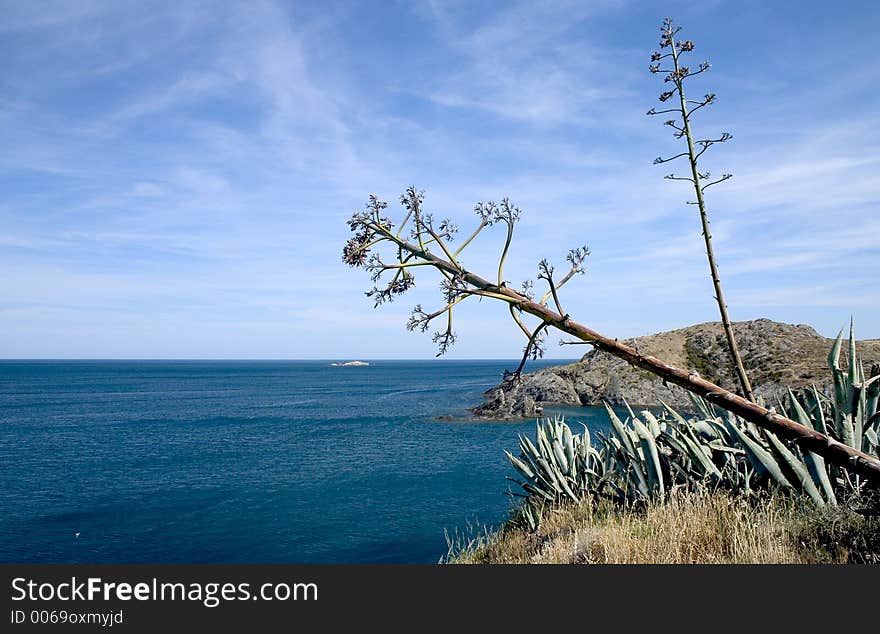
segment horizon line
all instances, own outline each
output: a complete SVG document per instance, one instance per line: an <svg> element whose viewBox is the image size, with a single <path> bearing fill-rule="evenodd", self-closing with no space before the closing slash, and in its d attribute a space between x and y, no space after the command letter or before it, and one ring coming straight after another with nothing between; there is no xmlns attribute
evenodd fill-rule
<svg viewBox="0 0 880 634"><path fill-rule="evenodd" d="M143 361L169 362L184 361L221 362L273 362L284 361L307 362L344 362L362 360L368 362L413 361L452 362L461 361L514 361L518 363L521 359L513 357L451 358L422 357L418 358L373 358L367 357L353 358L290 358L286 357L272 358L217 358L195 357L70 357L66 358L40 357L0 357L0 363L7 362L34 362L39 361L48 362L97 361L118 361L122 362ZM564 358L560 357L530 360L531 363L553 361L567 361L581 357Z"/></svg>

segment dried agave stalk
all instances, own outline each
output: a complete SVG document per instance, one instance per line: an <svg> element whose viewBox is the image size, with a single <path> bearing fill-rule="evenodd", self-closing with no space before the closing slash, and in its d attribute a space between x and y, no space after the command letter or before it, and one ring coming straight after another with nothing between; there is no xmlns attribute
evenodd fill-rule
<svg viewBox="0 0 880 634"><path fill-rule="evenodd" d="M343 248L343 260L354 267L364 267L371 272L373 282L379 282L385 272L393 272L391 280L383 287L375 286L368 294L379 304L405 292L415 284L411 270L417 267L433 268L441 274L445 306L430 314L417 307L407 327L427 330L433 319L446 316L446 329L434 334L441 354L456 340L452 325L452 310L460 303L474 297L495 299L506 303L511 316L529 339L525 355L536 338L535 334L552 327L647 371L784 439L793 441L800 450L812 452L845 469L880 484L880 459L705 380L696 373L673 367L652 356L644 356L637 350L574 321L562 308L558 293L561 286L579 272L588 253L585 247L570 252L571 271L557 282L553 278L553 268L545 261L541 262L539 278L547 282L550 290L538 301L532 298L529 290L516 291L508 287L503 277L503 263L511 243L512 228L520 215L520 210L504 200L501 206L478 204L476 208L481 224L463 244L453 251L454 226L446 220L435 227L432 217L422 211L423 193L411 188L400 198L408 213L396 231L391 220L383 215L388 204L372 195L365 211L355 213L348 224L354 235ZM486 227L496 223L507 224L508 236L501 257L497 282L491 282L465 268L460 257L462 250ZM531 331L522 321L523 315L531 315L540 321ZM385 246L395 260L387 263L376 250ZM408 238L402 235L409 221L413 221ZM556 312L547 306L552 296ZM431 248L439 249L445 257L438 256Z"/></svg>
<svg viewBox="0 0 880 634"><path fill-rule="evenodd" d="M713 145L731 140L732 136L725 132L717 138L695 140L691 127L691 118L695 112L715 102L715 94L709 93L700 100L688 100L685 91L685 81L708 70L710 66L708 61L701 62L698 70L692 72L689 67L682 65L680 55L693 51L695 45L691 40L677 41L675 37L681 28L674 25L671 19L667 18L661 28L660 50L669 49L668 53L656 52L652 55L651 73L667 73L664 81L673 85L672 89L662 92L658 98L664 103L677 95L679 103L677 107L661 110L652 109L646 114L653 115L673 113L681 120L671 119L664 123L676 130L675 138L686 138L687 151L668 158L657 157L654 162L659 165L679 158L687 158L692 176L687 177L670 174L664 177L671 180L683 180L691 182L696 195L695 203L698 207L706 252L716 299L735 372L744 396L750 400L755 401L753 393L734 334L721 282L710 229L704 194L706 189L731 178L731 174L725 174L713 181L710 172L700 172L698 158ZM671 60L672 68L660 69L663 60Z"/></svg>

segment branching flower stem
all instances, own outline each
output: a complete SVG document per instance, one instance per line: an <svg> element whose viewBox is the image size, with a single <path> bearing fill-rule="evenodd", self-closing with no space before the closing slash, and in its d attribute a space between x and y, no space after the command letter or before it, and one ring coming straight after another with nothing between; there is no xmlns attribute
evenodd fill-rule
<svg viewBox="0 0 880 634"><path fill-rule="evenodd" d="M470 244L489 223L487 221L483 220L477 228L452 254L456 257Z"/></svg>
<svg viewBox="0 0 880 634"><path fill-rule="evenodd" d="M550 289L550 293L553 298L555 306L559 314L566 314L563 310L558 296L557 289L552 277L553 269L547 265L546 261L541 264L544 265L544 272L539 277L543 278L548 284ZM545 301L540 302L546 305Z"/></svg>
<svg viewBox="0 0 880 634"><path fill-rule="evenodd" d="M402 236L403 231L406 226L412 215L412 211L408 211L406 215L400 225L396 235L399 237Z"/></svg>
<svg viewBox="0 0 880 634"><path fill-rule="evenodd" d="M571 279L578 273L578 269L572 266L572 269L541 298L540 303L542 304L546 304L550 297L553 296L554 292L559 290L561 288Z"/></svg>
<svg viewBox="0 0 880 634"><path fill-rule="evenodd" d="M426 320L430 321L439 316L447 312L451 312L451 309L456 305L462 301L467 298L467 295L462 295L457 298L442 308L430 314L426 315Z"/></svg>
<svg viewBox="0 0 880 634"><path fill-rule="evenodd" d="M535 344L542 331L546 329L550 324L546 322L541 322L530 335L528 343L525 347L523 355L517 369L513 372L512 376L519 379Z"/></svg>
<svg viewBox="0 0 880 634"><path fill-rule="evenodd" d="M502 286L504 282L503 275L503 270L507 254L512 240L514 227L513 222L507 222L507 234L505 244L499 261L498 272L498 286Z"/></svg>
<svg viewBox="0 0 880 634"><path fill-rule="evenodd" d="M430 225L426 224L425 223L424 227L432 237L433 241L434 241L439 245L449 261L457 264L455 256L451 253L445 244L441 236L438 236Z"/></svg>
<svg viewBox="0 0 880 634"><path fill-rule="evenodd" d="M407 263L387 264L382 264L382 270L406 269L408 268L426 266L431 266L431 264L427 262L405 262Z"/></svg>
<svg viewBox="0 0 880 634"><path fill-rule="evenodd" d="M729 349L737 376L744 395L751 401L755 400L750 382L747 375L732 327L716 261L705 203L697 161L698 155L695 149L690 123L690 117L699 106L688 112L684 84L684 79L679 62L679 49L676 44L674 30L670 27L667 32L671 41L671 52L675 74L678 78L675 82L678 94L683 124L683 131L687 141L687 154L691 169L694 188L696 195L707 256L716 299Z"/></svg>
<svg viewBox="0 0 880 634"><path fill-rule="evenodd" d="M511 304L509 306L509 311L513 319L528 339L531 340L532 335L528 329L516 313L516 309L515 305Z"/></svg>

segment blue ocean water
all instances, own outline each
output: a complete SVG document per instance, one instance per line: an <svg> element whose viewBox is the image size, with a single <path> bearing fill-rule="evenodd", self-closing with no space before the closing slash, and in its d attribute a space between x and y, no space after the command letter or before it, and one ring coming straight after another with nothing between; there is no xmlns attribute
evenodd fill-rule
<svg viewBox="0 0 880 634"><path fill-rule="evenodd" d="M499 423L471 421L466 409L480 402L482 392L497 383L503 370L516 366L512 361L378 361L366 368L332 368L328 362L112 361L0 361L0 562L153 563L318 563L435 562L447 552L444 531L463 531L469 525L495 526L504 519L510 504L505 476L513 475L502 450L516 450L516 432L533 433L533 422ZM607 427L604 413L590 407L567 411L592 427Z"/></svg>

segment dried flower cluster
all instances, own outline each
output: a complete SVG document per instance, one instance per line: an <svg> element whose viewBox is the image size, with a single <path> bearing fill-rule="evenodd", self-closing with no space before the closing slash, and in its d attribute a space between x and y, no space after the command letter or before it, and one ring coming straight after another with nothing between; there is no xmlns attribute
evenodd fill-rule
<svg viewBox="0 0 880 634"><path fill-rule="evenodd" d="M420 304L414 308L406 324L407 330L427 332L435 319L445 317L446 327L432 334L439 355L446 353L456 340L453 324L454 306L471 297L501 297L484 288L475 287L469 273L459 261L460 253L487 227L500 224L506 228L506 237L499 260L496 288L505 288L504 265L511 244L514 228L521 216L521 210L506 197L499 203L492 201L478 202L473 209L480 221L472 234L453 250L453 240L459 229L447 219L435 225L432 215L423 209L424 193L410 186L399 199L406 215L397 230L392 222L384 216L387 204L374 195L370 197L364 210L356 212L347 223L354 235L343 246L343 261L353 267L360 267L369 272L374 286L366 292L376 306L391 301L414 286L415 280L411 270L419 266L431 265L441 271L441 288L444 305L434 311L427 311ZM570 268L558 282L553 276L554 268L545 260L540 263L538 279L545 281L550 289L539 302L545 305L551 297L559 308L559 299L556 291L577 274L582 274L589 249L583 245L570 251L566 258ZM532 328L525 326L521 308L510 302L510 315L527 338L522 364L513 374L519 376L526 359L542 357L544 332L548 324L543 322ZM526 301L532 301L534 281L523 282L521 298ZM375 250L384 243L394 258L387 261ZM391 279L382 280L387 273ZM409 236L402 236L406 229Z"/></svg>

